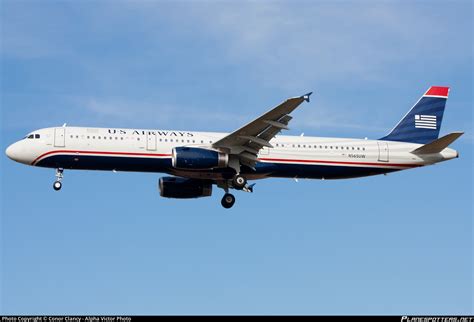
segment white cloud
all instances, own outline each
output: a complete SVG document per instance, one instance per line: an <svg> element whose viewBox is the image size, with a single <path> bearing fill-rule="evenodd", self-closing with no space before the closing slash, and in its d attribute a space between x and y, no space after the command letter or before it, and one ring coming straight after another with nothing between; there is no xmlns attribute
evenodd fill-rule
<svg viewBox="0 0 474 322"><path fill-rule="evenodd" d="M431 13L428 6L417 6L410 3L370 2L346 2L323 3L303 2L275 2L201 3L189 6L178 13L171 11L171 16L177 25L185 19L199 28L201 33L208 33L225 51L228 59L237 64L249 64L253 66L253 72L260 80L273 86L291 90L298 89L311 82L335 81L340 82L349 77L355 77L362 81L380 81L384 79L386 71L412 60L419 60L421 55L426 59L436 59L437 52L444 51L449 43L460 44L464 40L451 38L452 29L446 27L445 20ZM470 57L470 50L463 52L453 52L449 54L455 57ZM466 30L466 36L471 32Z"/></svg>
<svg viewBox="0 0 474 322"><path fill-rule="evenodd" d="M215 101L196 97L190 105L178 105L185 99L176 99L178 91L193 91L200 80L192 71L202 60L202 56L209 55L215 63L233 67L248 75L248 79L235 81L237 85L248 80L247 86L279 93L276 97L292 96L306 90L325 88L310 109L304 108L294 120L292 128L311 129L332 128L362 130L361 122L367 118L367 110L353 111L348 94L328 93L333 88L343 88L380 87L385 82L406 82L396 72L403 69L409 72L408 79L415 73L428 73L423 64L432 67L434 60L463 62L473 58L468 40L472 32L469 23L464 18L454 22L452 8L461 7L462 3L448 4L445 10L431 10L431 4L422 2L380 2L376 1L342 2L192 2L174 3L146 1L134 2L109 2L81 4L80 10L61 15L60 5L50 5L48 10L21 7L2 15L3 37L2 54L16 55L20 58L51 57L61 56L68 62L60 67L81 66L82 76L87 79L78 85L91 83L92 91L85 93L81 86L77 90L76 114L91 116L103 123L116 121L127 126L164 126L223 129L230 130L265 111L268 105L261 106L261 102L241 107L229 102L233 109L214 105ZM219 70L210 75L198 69L204 76L202 82L211 85L239 76L235 72L229 76ZM156 91L144 99L145 80L156 82ZM376 124L378 109L371 116L375 123L368 131L385 133L385 129ZM177 71L192 81L168 80ZM171 64L186 66L163 66L156 63L161 59ZM179 61L173 59L174 52L182 54ZM47 13L52 7L53 13L49 20ZM334 108L324 101L339 105ZM187 47L197 39L195 47ZM256 97L256 92L250 92L249 96ZM153 68L157 74L147 73ZM353 94L354 102L361 104ZM109 49L108 44L118 46Z"/></svg>

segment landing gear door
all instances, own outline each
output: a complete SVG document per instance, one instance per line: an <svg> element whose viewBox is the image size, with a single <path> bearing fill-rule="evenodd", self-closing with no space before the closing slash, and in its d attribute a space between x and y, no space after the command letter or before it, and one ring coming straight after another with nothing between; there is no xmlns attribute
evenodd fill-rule
<svg viewBox="0 0 474 322"><path fill-rule="evenodd" d="M65 145L65 127L61 127L59 128L55 128L54 133L54 146L57 147L64 147Z"/></svg>
<svg viewBox="0 0 474 322"><path fill-rule="evenodd" d="M389 161L389 150L388 143L386 142L376 142L378 143L379 155L378 161L387 162Z"/></svg>
<svg viewBox="0 0 474 322"><path fill-rule="evenodd" d="M155 133L147 131L146 134L147 146L147 150L155 151L157 147L156 148L157 142L157 138Z"/></svg>

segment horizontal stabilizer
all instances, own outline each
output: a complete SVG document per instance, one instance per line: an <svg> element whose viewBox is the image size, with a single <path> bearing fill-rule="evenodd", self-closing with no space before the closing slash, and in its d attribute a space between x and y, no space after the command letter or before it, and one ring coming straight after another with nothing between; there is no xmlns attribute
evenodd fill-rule
<svg viewBox="0 0 474 322"><path fill-rule="evenodd" d="M412 151L412 153L419 154L427 154L438 153L445 149L446 148L453 142L461 136L465 132L453 132L433 141L430 143L424 145Z"/></svg>

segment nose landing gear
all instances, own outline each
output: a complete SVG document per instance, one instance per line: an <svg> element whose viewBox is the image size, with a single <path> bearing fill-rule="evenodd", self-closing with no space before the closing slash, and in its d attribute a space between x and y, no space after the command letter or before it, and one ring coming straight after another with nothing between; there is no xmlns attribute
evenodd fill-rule
<svg viewBox="0 0 474 322"><path fill-rule="evenodd" d="M57 191L59 191L61 189L62 185L63 184L59 181L55 181L53 184L53 189Z"/></svg>
<svg viewBox="0 0 474 322"><path fill-rule="evenodd" d="M53 184L53 188L55 191L59 191L62 187L62 182L61 182L63 178L63 173L64 169L60 168L59 168L57 169L56 170L56 175L55 173L56 179L56 180Z"/></svg>

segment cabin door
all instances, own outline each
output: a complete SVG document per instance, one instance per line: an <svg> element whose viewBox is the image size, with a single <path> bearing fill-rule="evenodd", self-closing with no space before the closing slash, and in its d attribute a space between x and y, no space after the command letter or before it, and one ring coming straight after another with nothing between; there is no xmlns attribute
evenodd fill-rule
<svg viewBox="0 0 474 322"><path fill-rule="evenodd" d="M60 128L55 128L54 133L55 133L54 138L54 146L57 147L64 147L65 145L65 127L58 127Z"/></svg>
<svg viewBox="0 0 474 322"><path fill-rule="evenodd" d="M389 152L388 143L386 142L376 142L378 143L379 155L378 161L387 162L389 161Z"/></svg>

